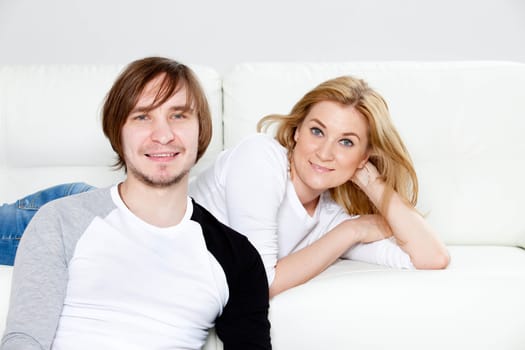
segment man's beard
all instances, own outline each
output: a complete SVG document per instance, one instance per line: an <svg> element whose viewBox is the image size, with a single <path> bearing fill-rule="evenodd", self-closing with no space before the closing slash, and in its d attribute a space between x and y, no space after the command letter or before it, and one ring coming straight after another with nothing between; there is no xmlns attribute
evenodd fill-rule
<svg viewBox="0 0 525 350"><path fill-rule="evenodd" d="M188 169L183 170L182 172L177 175L168 178L154 179L143 173L139 171L135 168L129 165L127 171L133 175L137 179L144 184L156 188L166 188L179 183L182 180L188 175L189 171Z"/></svg>

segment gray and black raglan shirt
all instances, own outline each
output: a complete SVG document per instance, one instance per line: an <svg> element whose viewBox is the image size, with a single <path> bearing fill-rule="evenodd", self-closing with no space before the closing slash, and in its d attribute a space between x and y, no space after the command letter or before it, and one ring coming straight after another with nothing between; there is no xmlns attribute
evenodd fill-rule
<svg viewBox="0 0 525 350"><path fill-rule="evenodd" d="M259 255L245 237L221 223L202 207L188 198L186 215L177 226L159 228L142 221L126 208L115 187L92 191L54 201L43 207L35 216L25 232L16 257L11 299L5 334L2 340L1 350L26 349L82 350L87 349L199 349L203 346L210 328L214 327L226 350L237 349L270 349L268 313L268 286L264 268Z"/></svg>

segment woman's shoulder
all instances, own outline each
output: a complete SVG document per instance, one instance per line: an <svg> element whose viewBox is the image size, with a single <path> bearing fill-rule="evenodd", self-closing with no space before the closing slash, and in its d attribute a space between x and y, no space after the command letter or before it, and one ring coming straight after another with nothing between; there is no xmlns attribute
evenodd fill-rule
<svg viewBox="0 0 525 350"><path fill-rule="evenodd" d="M268 148L274 148L286 152L286 148L281 145L274 137L265 133L255 133L249 135L245 137L237 144L236 148L240 147L244 147L251 146L249 147Z"/></svg>
<svg viewBox="0 0 525 350"><path fill-rule="evenodd" d="M269 135L261 133L255 133L244 138L235 146L231 149L229 153L238 157L246 158L247 160L252 159L259 161L266 159L273 160L277 160L280 162L287 161L287 150L276 139Z"/></svg>
<svg viewBox="0 0 525 350"><path fill-rule="evenodd" d="M288 161L287 150L274 139L271 136L259 133L250 135L241 140L236 146L225 151L217 158L214 168L214 177L219 179L220 184L226 181L245 181L244 178L249 177L254 181L277 181L283 184L288 177L289 162Z"/></svg>

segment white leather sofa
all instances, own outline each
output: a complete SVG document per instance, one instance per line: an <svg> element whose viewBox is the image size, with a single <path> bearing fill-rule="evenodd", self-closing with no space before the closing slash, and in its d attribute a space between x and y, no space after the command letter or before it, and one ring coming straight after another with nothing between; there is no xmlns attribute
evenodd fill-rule
<svg viewBox="0 0 525 350"><path fill-rule="evenodd" d="M394 120L414 159L421 187L419 207L447 244L451 254L451 265L444 271L397 270L353 261L340 261L311 281L275 297L271 302L270 314L273 348L279 350L302 349L462 349L525 349L525 161L525 64L505 62L363 62L359 63L293 63L239 64L223 75L207 67L193 66L207 92L214 119L214 137L206 156L194 170L194 174L210 163L220 150L233 145L255 129L256 120L269 113L287 113L302 95L321 81L347 73L364 78L387 99ZM102 99L122 67L99 65L62 65L18 66L0 66L0 202L9 202L38 189L60 183L82 181L99 186L112 184L123 176L109 168L114 158L110 146L101 133L99 114ZM11 267L0 267L0 332L3 333L10 289ZM221 343L212 332L204 349L222 349Z"/></svg>

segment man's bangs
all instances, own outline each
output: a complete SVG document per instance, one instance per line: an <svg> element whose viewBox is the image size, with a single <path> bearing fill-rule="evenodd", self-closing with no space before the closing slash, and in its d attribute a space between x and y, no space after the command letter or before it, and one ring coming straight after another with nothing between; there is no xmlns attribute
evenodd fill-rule
<svg viewBox="0 0 525 350"><path fill-rule="evenodd" d="M192 110L194 98L193 93L190 89L187 88L187 83L182 79L178 78L178 79L171 77L166 73L150 106L147 109L152 110L158 107L164 103L170 98L184 87L186 87L186 100L184 108L183 107L184 111L188 111Z"/></svg>

